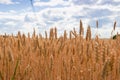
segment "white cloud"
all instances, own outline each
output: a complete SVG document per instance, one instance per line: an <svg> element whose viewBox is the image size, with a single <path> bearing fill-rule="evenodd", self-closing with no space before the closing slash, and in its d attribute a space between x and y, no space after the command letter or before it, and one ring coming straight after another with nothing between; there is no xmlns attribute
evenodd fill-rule
<svg viewBox="0 0 120 80"><path fill-rule="evenodd" d="M18 14L18 13L14 11L11 11L7 12L0 12L0 19L2 20L6 19L17 20L24 20L24 14L22 13Z"/></svg>
<svg viewBox="0 0 120 80"><path fill-rule="evenodd" d="M14 10L10 10L9 13L13 13L13 14L17 12Z"/></svg>
<svg viewBox="0 0 120 80"><path fill-rule="evenodd" d="M6 22L5 25L10 26L15 26L17 24L13 21L8 21L10 22Z"/></svg>
<svg viewBox="0 0 120 80"><path fill-rule="evenodd" d="M19 2L12 2L12 0L0 0L0 4L8 4L6 5L11 4L19 4Z"/></svg>
<svg viewBox="0 0 120 80"><path fill-rule="evenodd" d="M98 0L97 3L98 4L102 3L103 0Z"/></svg>
<svg viewBox="0 0 120 80"><path fill-rule="evenodd" d="M12 4L14 3L10 0L0 0L0 3L3 4Z"/></svg>
<svg viewBox="0 0 120 80"><path fill-rule="evenodd" d="M0 4L8 4L6 5L11 4L19 4L19 2L14 2L11 0L0 0Z"/></svg>
<svg viewBox="0 0 120 80"><path fill-rule="evenodd" d="M120 2L120 0L112 0L115 2Z"/></svg>
<svg viewBox="0 0 120 80"><path fill-rule="evenodd" d="M70 5L70 1L57 0L51 0L48 2L44 2L36 1L34 4L34 6L54 6L61 5L65 6Z"/></svg>

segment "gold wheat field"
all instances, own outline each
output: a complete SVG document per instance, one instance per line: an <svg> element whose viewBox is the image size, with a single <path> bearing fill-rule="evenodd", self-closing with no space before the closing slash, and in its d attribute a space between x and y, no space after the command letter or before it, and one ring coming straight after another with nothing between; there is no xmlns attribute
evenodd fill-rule
<svg viewBox="0 0 120 80"><path fill-rule="evenodd" d="M91 39L91 30L89 26L87 30L86 36L87 37L83 38L84 29L81 20L80 22L80 30L78 34L75 29L68 34L70 35L68 38L66 31L64 31L64 35L60 37L57 36L57 29L55 28L50 29L50 33L48 34L45 30L45 37L42 37L42 35L36 35L35 30L33 33L31 38L29 33L27 37L26 35L19 32L18 33L16 37L12 35L11 36L3 35L5 36L0 36L0 80L120 80L120 40L118 36L118 38L114 40L110 38L110 39L105 40L103 39L99 39L97 35L95 39Z"/></svg>

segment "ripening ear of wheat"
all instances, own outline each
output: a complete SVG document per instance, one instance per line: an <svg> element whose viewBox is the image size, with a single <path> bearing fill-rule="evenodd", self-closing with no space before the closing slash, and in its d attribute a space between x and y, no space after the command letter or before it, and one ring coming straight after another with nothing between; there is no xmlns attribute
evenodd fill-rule
<svg viewBox="0 0 120 80"><path fill-rule="evenodd" d="M86 40L91 40L91 30L90 26L88 26L86 36Z"/></svg>
<svg viewBox="0 0 120 80"><path fill-rule="evenodd" d="M54 30L55 38L56 40L57 38L57 30L56 26Z"/></svg>
<svg viewBox="0 0 120 80"><path fill-rule="evenodd" d="M115 30L116 26L116 22L115 20L113 30Z"/></svg>
<svg viewBox="0 0 120 80"><path fill-rule="evenodd" d="M98 21L96 21L96 27L98 30Z"/></svg>
<svg viewBox="0 0 120 80"><path fill-rule="evenodd" d="M64 40L68 39L67 38L67 33L65 29L64 34Z"/></svg>
<svg viewBox="0 0 120 80"><path fill-rule="evenodd" d="M84 30L83 25L81 19L80 21L80 28L79 32L80 36L84 37L83 36L84 34Z"/></svg>
<svg viewBox="0 0 120 80"><path fill-rule="evenodd" d="M116 27L116 20L114 23L113 29L111 33L112 38L114 35L114 34Z"/></svg>
<svg viewBox="0 0 120 80"><path fill-rule="evenodd" d="M47 31L45 31L45 37L47 40Z"/></svg>
<svg viewBox="0 0 120 80"><path fill-rule="evenodd" d="M32 29L34 30L33 33L32 38L35 38L36 37L36 33L35 28Z"/></svg>

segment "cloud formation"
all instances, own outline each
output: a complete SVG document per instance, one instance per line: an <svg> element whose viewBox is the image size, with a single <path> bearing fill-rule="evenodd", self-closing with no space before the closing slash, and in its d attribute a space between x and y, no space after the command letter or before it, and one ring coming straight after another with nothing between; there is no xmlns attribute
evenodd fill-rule
<svg viewBox="0 0 120 80"><path fill-rule="evenodd" d="M14 2L11 0L0 0L0 4L7 4L5 5L14 4L19 4L19 2Z"/></svg>
<svg viewBox="0 0 120 80"><path fill-rule="evenodd" d="M3 4L12 4L14 3L10 0L0 0L0 3Z"/></svg>
<svg viewBox="0 0 120 80"><path fill-rule="evenodd" d="M117 30L114 32L116 33L120 31L120 14L119 16L120 8L120 1L118 0L112 0L114 1L106 0L66 0L35 0L34 3L35 12L32 12L31 7L30 5L28 8L20 10L20 11L15 10L11 10L4 12L0 11L0 26L3 26L0 28L4 30L0 32L1 33L8 32L10 31L14 33L15 33L20 30L21 31L26 33L28 32L32 32L34 27L38 30L37 31L43 34L44 34L45 29L47 31L52 27L57 27L59 35L65 30L69 31L73 29L74 26L78 32L79 28L79 21L82 20L85 30L84 28L85 32L89 24L91 25L91 29L94 37L95 34L97 30L96 29L96 20L100 21L99 22L99 28L98 32L101 36L99 37L105 38L109 38L111 35L111 33L113 26L114 21L117 21ZM6 0L6 1L11 2L10 0ZM3 2L1 1L0 1L1 4ZM4 4L6 4L5 2Z"/></svg>

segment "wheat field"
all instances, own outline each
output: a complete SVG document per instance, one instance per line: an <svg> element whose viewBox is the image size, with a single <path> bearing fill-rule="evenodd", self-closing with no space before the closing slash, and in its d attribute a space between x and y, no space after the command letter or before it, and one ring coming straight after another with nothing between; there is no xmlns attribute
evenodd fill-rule
<svg viewBox="0 0 120 80"><path fill-rule="evenodd" d="M97 35L95 39L91 38L91 29L89 25L88 27L85 39L84 37L83 39L84 32L84 28L82 24L82 21L80 21L80 30L78 34L74 28L69 34L69 38L68 35L65 30L63 36L59 37L57 35L57 29L55 28L50 29L50 33L45 32L45 37L42 37L42 35L37 35L35 31L35 29L31 37L29 33L27 34L29 35L22 34L18 32L17 36L9 35L0 36L0 80L120 80L120 40L118 36L118 38L114 40L110 38L111 39L100 39ZM98 27L98 21L97 23L97 29Z"/></svg>

